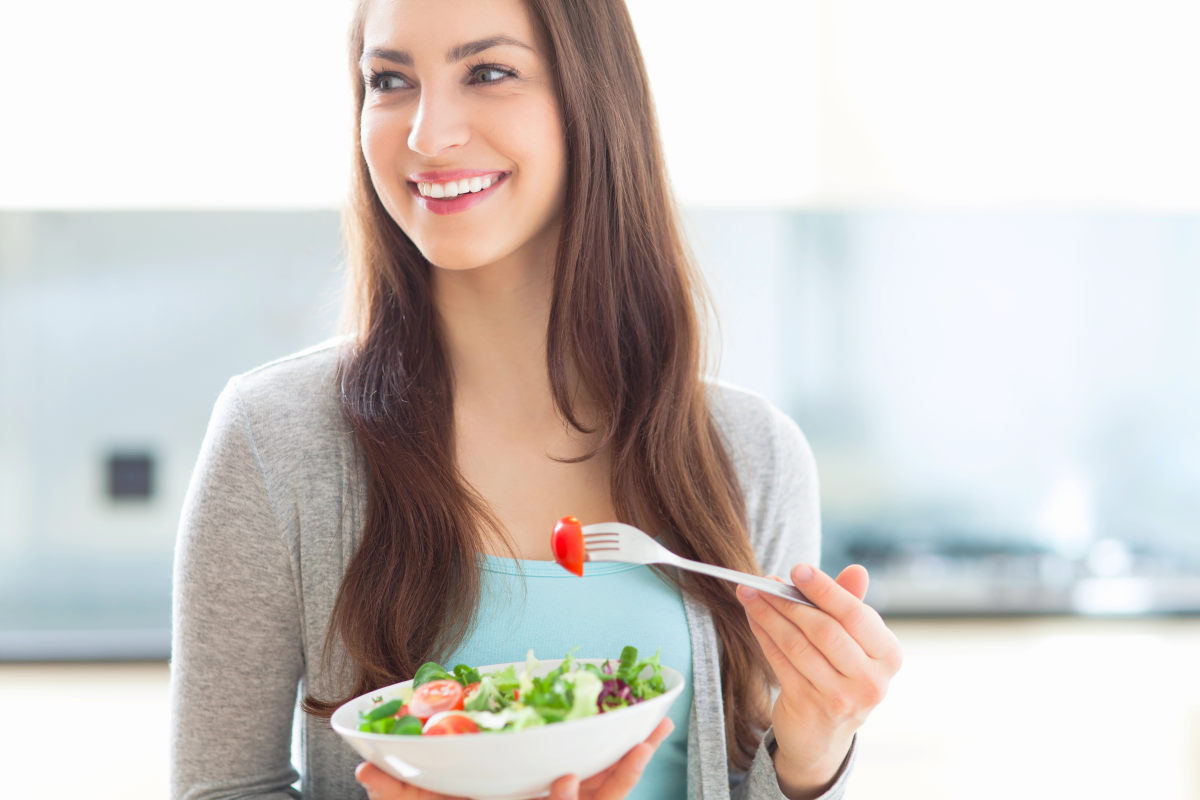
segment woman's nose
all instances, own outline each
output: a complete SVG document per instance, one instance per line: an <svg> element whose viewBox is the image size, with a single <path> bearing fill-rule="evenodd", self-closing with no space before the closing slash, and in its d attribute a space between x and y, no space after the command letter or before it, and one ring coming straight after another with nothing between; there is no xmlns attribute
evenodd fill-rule
<svg viewBox="0 0 1200 800"><path fill-rule="evenodd" d="M408 146L412 151L428 157L438 156L448 149L465 144L469 137L469 127L465 110L453 97L446 94L423 91L408 139Z"/></svg>

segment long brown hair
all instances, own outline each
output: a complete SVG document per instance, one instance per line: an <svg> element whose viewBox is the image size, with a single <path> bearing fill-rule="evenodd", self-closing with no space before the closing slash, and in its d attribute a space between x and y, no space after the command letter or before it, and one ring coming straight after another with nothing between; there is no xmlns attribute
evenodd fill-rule
<svg viewBox="0 0 1200 800"><path fill-rule="evenodd" d="M612 458L611 493L620 517L661 536L670 549L690 558L757 573L748 537L744 500L734 468L712 419L701 374L700 283L685 247L668 185L646 73L623 0L525 0L548 48L567 138L568 186L547 336L547 367L557 408L576 428L593 432ZM325 653L327 667L339 642L354 672L346 696L321 700L311 686L303 707L311 714L328 717L342 701L412 676L420 664L451 652L465 635L479 598L481 575L477 557L486 530L504 536L482 499L463 481L455 462L451 376L432 299L430 265L387 213L372 185L359 141L356 117L353 187L345 222L356 345L341 362L342 410L356 436L367 475L366 517L360 545L347 567L335 605ZM747 770L766 724L769 671L730 584L700 576L661 571L662 575L711 610L721 644L720 665L729 758L737 771ZM359 67L368 0L361 0L352 26L349 52L358 112L365 98ZM599 422L586 428L573 404L567 375L581 381L586 395L600 410Z"/></svg>

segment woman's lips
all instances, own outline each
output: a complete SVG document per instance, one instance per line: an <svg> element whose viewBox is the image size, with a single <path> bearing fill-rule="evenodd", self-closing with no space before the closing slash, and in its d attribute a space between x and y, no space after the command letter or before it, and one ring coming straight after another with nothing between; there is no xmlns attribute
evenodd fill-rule
<svg viewBox="0 0 1200 800"><path fill-rule="evenodd" d="M490 185L477 191L468 191L453 197L435 197L422 193L418 183L412 180L408 181L410 191L425 210L441 215L459 213L475 206L492 196L498 188L505 183L510 173L490 173L496 175ZM481 178L490 174L477 172L470 177ZM421 175L412 177L427 177Z"/></svg>

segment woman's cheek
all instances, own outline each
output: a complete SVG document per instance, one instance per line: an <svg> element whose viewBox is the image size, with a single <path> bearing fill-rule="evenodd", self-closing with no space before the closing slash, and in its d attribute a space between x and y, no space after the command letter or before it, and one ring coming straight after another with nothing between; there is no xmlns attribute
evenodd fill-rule
<svg viewBox="0 0 1200 800"><path fill-rule="evenodd" d="M394 125L389 125L379 114L363 113L360 123L360 145L373 182L382 198L395 192L397 158L401 151L396 148L400 137Z"/></svg>

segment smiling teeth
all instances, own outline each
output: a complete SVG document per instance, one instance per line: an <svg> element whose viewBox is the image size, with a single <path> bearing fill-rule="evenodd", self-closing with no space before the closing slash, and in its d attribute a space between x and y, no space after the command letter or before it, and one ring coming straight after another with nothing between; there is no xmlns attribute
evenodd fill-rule
<svg viewBox="0 0 1200 800"><path fill-rule="evenodd" d="M460 180L443 183L419 182L417 185L420 195L435 198L453 198L462 194L478 192L488 188L498 180L499 176L477 176Z"/></svg>

